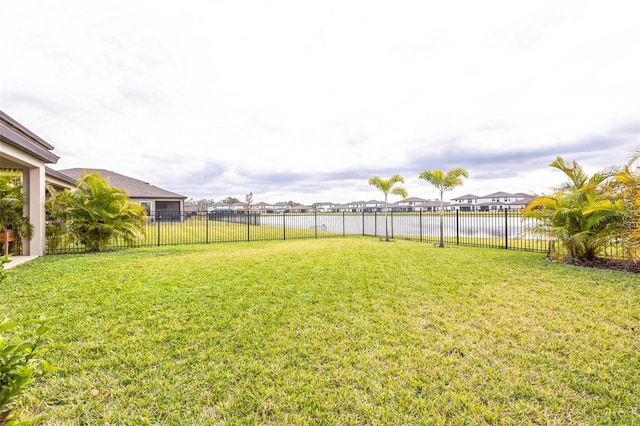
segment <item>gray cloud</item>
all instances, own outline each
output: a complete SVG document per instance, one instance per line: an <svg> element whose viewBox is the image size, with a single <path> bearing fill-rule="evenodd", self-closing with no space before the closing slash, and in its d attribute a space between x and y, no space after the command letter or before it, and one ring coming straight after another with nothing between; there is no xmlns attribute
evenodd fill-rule
<svg viewBox="0 0 640 426"><path fill-rule="evenodd" d="M127 85L123 85L118 91L121 97L124 101L128 103L130 102L141 106L153 104L158 103L162 100L162 96L154 90L145 89L141 87L132 87Z"/></svg>
<svg viewBox="0 0 640 426"><path fill-rule="evenodd" d="M630 149L630 144L639 138L640 134L637 127L631 123L615 129L605 135L596 134L553 146L520 149L515 142L512 146L497 148L487 148L480 146L471 148L466 144L461 143L462 137L443 140L435 145L444 148L438 151L429 152L425 151L417 153L408 160L404 169L407 173L414 170L437 169L447 170L455 167L463 167L473 172L474 177L483 179L494 178L508 178L516 176L525 169L545 167L558 156L578 161L597 158L601 164L602 168L619 163L624 159L618 153L624 149ZM607 157L611 158L611 164L605 162Z"/></svg>
<svg viewBox="0 0 640 426"><path fill-rule="evenodd" d="M38 110L44 114L59 116L62 115L70 115L79 111L69 105L49 97L44 97L39 94L26 91L0 89L0 103L5 108L13 108L17 109L21 107L25 107Z"/></svg>

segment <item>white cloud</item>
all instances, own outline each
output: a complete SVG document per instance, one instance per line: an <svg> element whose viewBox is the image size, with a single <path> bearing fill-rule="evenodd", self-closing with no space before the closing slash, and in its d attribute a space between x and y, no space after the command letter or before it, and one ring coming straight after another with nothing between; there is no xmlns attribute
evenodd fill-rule
<svg viewBox="0 0 640 426"><path fill-rule="evenodd" d="M82 2L65 0L53 4L31 1L14 2L2 7L9 18L0 29L3 42L0 108L56 146L62 167L97 167L115 170L194 197L221 198L254 192L256 201L295 199L301 201L368 199L378 195L366 183L369 174L404 173L410 194L427 192L416 174L427 168L466 167L473 173L462 191L487 193L499 190L543 192L562 179L546 167L558 155L576 155L596 168L622 162L639 140L640 91L637 46L640 30L635 21L640 12L640 4L631 0L608 4L586 1L517 3L505 1L471 2L294 1L190 2L181 5L147 1ZM615 129L635 123L636 132L622 143Z"/></svg>

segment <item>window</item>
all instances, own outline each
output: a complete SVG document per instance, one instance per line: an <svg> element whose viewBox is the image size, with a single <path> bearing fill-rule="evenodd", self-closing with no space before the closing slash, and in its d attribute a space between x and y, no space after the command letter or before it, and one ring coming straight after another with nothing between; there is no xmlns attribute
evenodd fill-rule
<svg viewBox="0 0 640 426"><path fill-rule="evenodd" d="M148 216L151 212L151 202L145 201L141 202L140 201L141 206L146 210Z"/></svg>

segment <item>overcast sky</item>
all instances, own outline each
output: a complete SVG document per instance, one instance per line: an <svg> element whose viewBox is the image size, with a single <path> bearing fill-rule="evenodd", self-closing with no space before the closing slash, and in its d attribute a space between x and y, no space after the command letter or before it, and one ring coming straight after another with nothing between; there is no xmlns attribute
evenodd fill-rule
<svg viewBox="0 0 640 426"><path fill-rule="evenodd" d="M496 191L543 193L564 181L563 175L547 166L557 156L579 161L590 172L625 162L640 140L640 1L376 1L133 1L1 1L0 109L56 147L54 152L62 158L52 169L80 167L109 169L190 197L221 199L231 195L242 200L252 190L255 201L342 202L383 198L367 181L371 176L403 175L410 197L435 198L438 192L416 176L423 170L465 167L471 174L465 185L446 195L447 199L468 193L483 195Z"/></svg>

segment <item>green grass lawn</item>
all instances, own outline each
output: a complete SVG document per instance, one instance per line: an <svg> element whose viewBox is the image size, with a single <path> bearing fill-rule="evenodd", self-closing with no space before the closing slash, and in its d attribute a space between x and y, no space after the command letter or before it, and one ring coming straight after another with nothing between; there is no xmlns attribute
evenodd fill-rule
<svg viewBox="0 0 640 426"><path fill-rule="evenodd" d="M39 424L479 424L640 424L640 277L634 274L578 268L546 262L541 254L464 247L436 248L431 245L402 241L384 243L375 238L346 238L147 248L101 254L50 256L11 269L0 300L0 315L23 319L45 316L53 319L46 358L66 371L34 382L16 410L20 418L37 420Z"/></svg>

